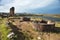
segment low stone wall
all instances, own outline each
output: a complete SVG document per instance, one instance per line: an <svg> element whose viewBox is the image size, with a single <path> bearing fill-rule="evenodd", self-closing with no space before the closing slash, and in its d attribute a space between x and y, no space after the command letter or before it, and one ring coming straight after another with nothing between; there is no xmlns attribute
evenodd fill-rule
<svg viewBox="0 0 60 40"><path fill-rule="evenodd" d="M23 16L23 21L30 21L30 18L24 17Z"/></svg>
<svg viewBox="0 0 60 40"><path fill-rule="evenodd" d="M49 32L54 30L55 26L52 24L48 24L40 23L36 28L37 30L42 31Z"/></svg>

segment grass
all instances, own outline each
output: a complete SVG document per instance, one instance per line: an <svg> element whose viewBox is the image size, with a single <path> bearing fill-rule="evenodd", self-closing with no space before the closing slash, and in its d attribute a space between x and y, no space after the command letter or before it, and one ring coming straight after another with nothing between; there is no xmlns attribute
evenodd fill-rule
<svg viewBox="0 0 60 40"><path fill-rule="evenodd" d="M27 37L25 40L31 39L31 40L36 40L36 39L39 34L38 34L38 32L34 30L33 30L33 28L32 28L34 26L33 23L29 22L28 23L23 23L21 24L22 25L22 29L23 31L28 31L28 32L24 32L24 35ZM7 38L7 36L10 31L10 29L7 29L6 22L8 20L6 18L0 20L0 34L1 34L1 40L10 40ZM56 27L60 27L60 22L56 22L56 25L55 25ZM35 19L35 20L38 20L38 21L41 20L40 18L33 18L31 20L34 20ZM58 37L60 34L57 36ZM31 39L33 37L33 39ZM53 35L54 36L55 34ZM52 35L52 34L51 35ZM28 38L28 39L27 38Z"/></svg>
<svg viewBox="0 0 60 40"><path fill-rule="evenodd" d="M2 22L0 25L0 30L1 36L1 40L9 40L7 37L7 36L10 31L10 29L7 29L6 25L5 21L6 23L6 19L2 19L1 21L0 19L0 22Z"/></svg>
<svg viewBox="0 0 60 40"><path fill-rule="evenodd" d="M31 20L36 21L41 21L43 19L41 18L37 18L31 17Z"/></svg>
<svg viewBox="0 0 60 40"><path fill-rule="evenodd" d="M56 26L55 24L56 27L60 27L60 22L55 22Z"/></svg>

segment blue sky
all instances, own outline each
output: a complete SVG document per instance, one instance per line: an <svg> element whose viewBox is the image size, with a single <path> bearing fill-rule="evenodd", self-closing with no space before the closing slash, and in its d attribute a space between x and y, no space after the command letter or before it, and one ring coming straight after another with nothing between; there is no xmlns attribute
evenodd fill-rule
<svg viewBox="0 0 60 40"><path fill-rule="evenodd" d="M9 12L9 10L11 7L15 7L16 11L15 9L15 12L20 13L21 12L34 13L42 13L55 14L59 14L60 12L60 0L0 0L0 12Z"/></svg>

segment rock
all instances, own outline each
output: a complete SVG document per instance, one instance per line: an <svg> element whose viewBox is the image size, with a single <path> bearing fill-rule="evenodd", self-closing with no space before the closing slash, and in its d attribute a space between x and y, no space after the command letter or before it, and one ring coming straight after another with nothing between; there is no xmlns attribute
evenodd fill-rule
<svg viewBox="0 0 60 40"><path fill-rule="evenodd" d="M40 35L39 37L37 37L38 40L42 40L41 39Z"/></svg>
<svg viewBox="0 0 60 40"><path fill-rule="evenodd" d="M13 36L16 35L12 32L6 36L9 38L15 37Z"/></svg>

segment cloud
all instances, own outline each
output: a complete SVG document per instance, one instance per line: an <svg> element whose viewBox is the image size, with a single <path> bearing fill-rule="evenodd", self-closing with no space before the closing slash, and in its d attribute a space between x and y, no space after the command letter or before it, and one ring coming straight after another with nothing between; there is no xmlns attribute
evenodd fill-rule
<svg viewBox="0 0 60 40"><path fill-rule="evenodd" d="M28 12L26 11L31 10L39 8L43 8L51 4L57 0L2 0L0 3L0 11L7 12L9 12L9 10L13 5L15 8L17 13L18 12Z"/></svg>

